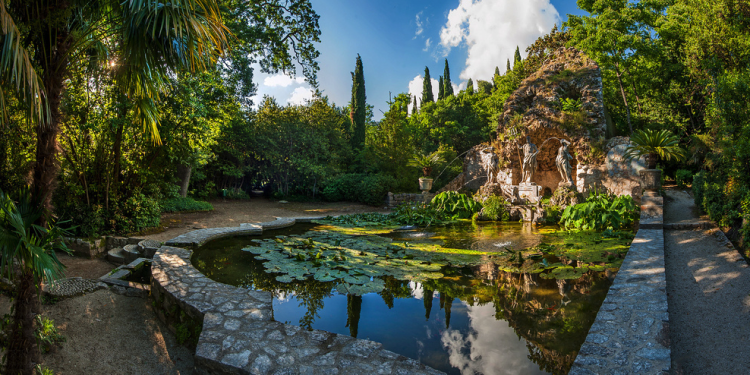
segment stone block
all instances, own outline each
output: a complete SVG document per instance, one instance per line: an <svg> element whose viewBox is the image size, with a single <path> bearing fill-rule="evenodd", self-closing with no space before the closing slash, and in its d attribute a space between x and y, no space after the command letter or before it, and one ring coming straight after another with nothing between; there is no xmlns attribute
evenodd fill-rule
<svg viewBox="0 0 750 375"><path fill-rule="evenodd" d="M103 244L106 242L101 238L93 239L89 240L77 238L65 238L64 240L67 247L76 255L91 258L93 258L104 252L104 248Z"/></svg>

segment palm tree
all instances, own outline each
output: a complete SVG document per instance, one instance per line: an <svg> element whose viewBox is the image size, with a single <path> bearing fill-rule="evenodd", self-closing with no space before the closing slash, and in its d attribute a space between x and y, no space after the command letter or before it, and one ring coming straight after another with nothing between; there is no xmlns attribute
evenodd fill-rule
<svg viewBox="0 0 750 375"><path fill-rule="evenodd" d="M631 138L631 144L627 149L624 158L630 160L644 156L647 156L648 169L656 169L657 158L680 161L685 159L687 155L686 151L679 146L679 139L674 134L667 130L637 130Z"/></svg>
<svg viewBox="0 0 750 375"><path fill-rule="evenodd" d="M13 314L14 321L9 339L7 373L12 374L22 373L27 374L32 373L34 364L39 363L39 354L36 348L33 324L35 316L39 313L39 306L35 288L41 279L45 279L49 282L62 275L64 267L57 257L55 250L69 251L60 237L66 233L53 223L48 223L47 227L34 224L42 215L42 210L32 204L30 193L24 192L17 204L0 190L0 275L14 281L17 285L16 305Z"/></svg>
<svg viewBox="0 0 750 375"><path fill-rule="evenodd" d="M429 154L419 153L415 154L407 163L407 166L414 167L421 169L425 178L431 174L433 167L434 167L443 160L441 156L439 150Z"/></svg>
<svg viewBox="0 0 750 375"><path fill-rule="evenodd" d="M157 126L159 116L156 110L156 102L167 85L169 75L178 70L198 70L211 67L224 52L228 43L228 32L222 21L216 0L66 0L0 0L0 101L1 121L6 118L6 100L14 95L28 108L27 118L36 128L36 161L32 176L30 205L38 209L35 229L45 228L51 213L51 200L58 172L58 136L61 121L60 100L72 67L84 64L110 69L124 95L134 104L136 113L155 142L160 142ZM38 274L53 275L54 264L44 262L37 256L23 261L16 305L20 335L20 346L8 352L8 374L31 374L36 350L33 335L33 312L25 304L33 302L39 279L32 276ZM12 255L1 254L3 265L12 260ZM19 310L30 316L19 316ZM54 235L55 231L50 230L47 235Z"/></svg>

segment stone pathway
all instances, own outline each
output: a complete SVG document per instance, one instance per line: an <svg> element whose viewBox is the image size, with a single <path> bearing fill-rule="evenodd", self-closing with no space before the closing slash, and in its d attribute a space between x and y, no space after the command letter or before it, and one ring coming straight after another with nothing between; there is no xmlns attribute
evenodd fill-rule
<svg viewBox="0 0 750 375"><path fill-rule="evenodd" d="M672 356L672 374L750 374L750 294L750 269L739 253L718 229L692 229L688 230L665 230L665 256ZM667 191L668 198L665 215L665 224L681 224L698 223L702 221L696 213L689 194L679 191Z"/></svg>

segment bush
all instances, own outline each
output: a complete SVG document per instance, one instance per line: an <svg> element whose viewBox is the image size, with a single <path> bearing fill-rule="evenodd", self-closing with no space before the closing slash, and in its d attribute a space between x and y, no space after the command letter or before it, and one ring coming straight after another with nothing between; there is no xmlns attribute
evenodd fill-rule
<svg viewBox="0 0 750 375"><path fill-rule="evenodd" d="M500 220L505 221L509 220L510 216L508 209L510 203L506 201L503 197L495 196L489 196L483 204L483 210L482 212L485 217L492 220Z"/></svg>
<svg viewBox="0 0 750 375"><path fill-rule="evenodd" d="M326 183L322 193L323 199L327 201L345 201L360 202L366 204L375 206L382 205L388 192L394 189L397 183L395 179L389 176L381 174L368 175L366 174L342 174L330 180Z"/></svg>
<svg viewBox="0 0 750 375"><path fill-rule="evenodd" d="M197 201L192 198L186 197L187 198L179 197L175 197L177 198L172 198L162 201L161 205L163 212L170 212L193 211L211 211L215 208L209 203L204 201Z"/></svg>
<svg viewBox="0 0 750 375"><path fill-rule="evenodd" d="M431 206L437 211L456 218L461 218L468 219L481 210L482 205L468 196L454 191L447 191L438 194L431 200Z"/></svg>
<svg viewBox="0 0 750 375"><path fill-rule="evenodd" d="M611 194L603 193L592 191L586 201L586 202L567 207L563 213L560 222L566 227L573 227L577 229L590 229L601 230L609 228L616 229L630 225L638 218L639 208L635 204L631 196L623 196L617 197Z"/></svg>
<svg viewBox="0 0 750 375"><path fill-rule="evenodd" d="M693 174L691 171L682 169L678 169L676 172L675 176L675 180L679 188L685 188L689 182L692 182L693 178Z"/></svg>
<svg viewBox="0 0 750 375"><path fill-rule="evenodd" d="M702 208L704 188L705 183L706 179L705 171L701 170L693 176L692 185L692 190L696 206Z"/></svg>

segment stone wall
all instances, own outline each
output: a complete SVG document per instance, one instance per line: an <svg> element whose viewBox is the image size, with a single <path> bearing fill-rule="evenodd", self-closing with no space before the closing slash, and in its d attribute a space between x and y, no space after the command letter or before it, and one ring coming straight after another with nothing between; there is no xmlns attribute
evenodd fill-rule
<svg viewBox="0 0 750 375"><path fill-rule="evenodd" d="M624 155L629 144L629 137L615 137L610 140L605 148L606 155L604 164L596 165L578 165L574 177L578 191L584 194L596 188L601 191L606 190L618 196L630 195L639 203L642 193L640 178L638 172L646 167L645 158L630 160L625 160Z"/></svg>
<svg viewBox="0 0 750 375"><path fill-rule="evenodd" d="M72 250L75 255L84 257L93 258L104 252L105 248L105 243L101 238L86 240L88 239L72 238L65 238L64 241L67 247Z"/></svg>
<svg viewBox="0 0 750 375"><path fill-rule="evenodd" d="M399 194L394 194L389 191L386 201L386 206L389 208L394 208L403 203L416 202L422 203L423 202L428 203L434 198L435 194L430 193L412 194L407 193Z"/></svg>

